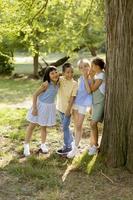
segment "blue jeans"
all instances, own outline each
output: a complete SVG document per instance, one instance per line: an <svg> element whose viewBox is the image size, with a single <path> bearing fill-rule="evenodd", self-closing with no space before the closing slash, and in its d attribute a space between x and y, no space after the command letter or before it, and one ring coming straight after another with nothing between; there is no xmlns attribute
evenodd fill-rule
<svg viewBox="0 0 133 200"><path fill-rule="evenodd" d="M71 144L73 140L73 137L72 132L71 132L69 127L70 123L71 116L65 116L65 114L61 112L59 112L60 116L61 122L62 127L64 136L64 148L71 148L72 145Z"/></svg>

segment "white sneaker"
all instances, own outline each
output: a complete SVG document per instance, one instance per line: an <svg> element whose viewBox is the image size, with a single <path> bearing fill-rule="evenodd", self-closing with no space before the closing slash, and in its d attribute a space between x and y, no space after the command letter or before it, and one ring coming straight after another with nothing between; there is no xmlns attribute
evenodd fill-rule
<svg viewBox="0 0 133 200"><path fill-rule="evenodd" d="M71 151L67 154L67 158L72 158L76 156L79 152L78 148L75 146L74 146Z"/></svg>
<svg viewBox="0 0 133 200"><path fill-rule="evenodd" d="M94 144L93 146L89 147L89 152L88 153L89 155L93 155L97 154L97 148Z"/></svg>
<svg viewBox="0 0 133 200"><path fill-rule="evenodd" d="M29 144L25 143L24 146L24 152L23 153L25 157L29 156L30 155L30 151Z"/></svg>
<svg viewBox="0 0 133 200"><path fill-rule="evenodd" d="M49 150L48 149L45 143L43 143L43 145L42 143L40 147L43 153L48 153Z"/></svg>
<svg viewBox="0 0 133 200"><path fill-rule="evenodd" d="M75 140L73 140L71 144L72 148L72 150L75 146Z"/></svg>

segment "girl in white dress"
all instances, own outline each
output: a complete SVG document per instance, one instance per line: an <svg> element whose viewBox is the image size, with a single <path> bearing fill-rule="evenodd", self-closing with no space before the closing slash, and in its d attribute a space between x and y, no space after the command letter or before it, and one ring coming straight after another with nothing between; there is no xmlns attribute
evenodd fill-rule
<svg viewBox="0 0 133 200"><path fill-rule="evenodd" d="M30 155L30 151L29 144L34 128L38 125L40 125L41 129L41 143L42 141L40 148L43 154L48 152L48 148L47 148L45 143L47 134L46 129L47 126L54 126L56 123L56 110L55 99L58 89L58 83L59 75L56 69L56 67L52 66L46 68L44 76L43 81L44 82L33 95L33 102L32 107L28 112L27 116L27 120L30 122L28 128L27 126L27 131L25 139L24 148L24 156L28 156Z"/></svg>

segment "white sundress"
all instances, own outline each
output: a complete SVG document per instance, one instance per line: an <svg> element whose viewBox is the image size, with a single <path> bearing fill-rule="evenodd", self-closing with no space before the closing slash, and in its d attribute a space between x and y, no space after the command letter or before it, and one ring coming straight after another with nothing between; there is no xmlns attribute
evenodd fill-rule
<svg viewBox="0 0 133 200"><path fill-rule="evenodd" d="M38 112L36 116L32 115L32 106L28 112L26 117L29 122L35 123L41 126L54 126L56 123L56 111L55 98L58 90L58 86L53 84L54 83L49 83L49 85L46 91L42 92L38 97L37 102L37 110Z"/></svg>

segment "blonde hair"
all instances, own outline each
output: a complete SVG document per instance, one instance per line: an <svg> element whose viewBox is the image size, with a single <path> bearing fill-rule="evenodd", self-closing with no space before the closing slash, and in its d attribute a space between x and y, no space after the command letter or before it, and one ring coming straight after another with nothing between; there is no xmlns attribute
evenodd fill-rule
<svg viewBox="0 0 133 200"><path fill-rule="evenodd" d="M80 59L77 63L78 68L82 62L84 65L88 65L90 67L91 66L89 60L85 58L82 59Z"/></svg>

